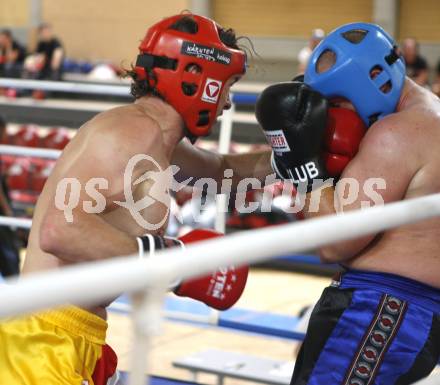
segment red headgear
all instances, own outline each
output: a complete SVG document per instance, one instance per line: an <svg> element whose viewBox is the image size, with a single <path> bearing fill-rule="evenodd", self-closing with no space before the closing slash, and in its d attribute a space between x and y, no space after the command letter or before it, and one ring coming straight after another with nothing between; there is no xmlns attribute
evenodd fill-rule
<svg viewBox="0 0 440 385"><path fill-rule="evenodd" d="M240 50L228 47L219 39L219 26L211 19L196 15L191 15L198 27L195 33L182 32L169 28L185 15L177 15L165 19L150 27L139 47L140 53L137 59L135 70L139 79L146 79L171 106L182 116L189 134L196 137L208 135L211 127L215 121L219 100L226 81L235 75L241 75L245 73L246 61L246 54ZM152 71L157 79L155 80L148 76L147 71Z"/></svg>

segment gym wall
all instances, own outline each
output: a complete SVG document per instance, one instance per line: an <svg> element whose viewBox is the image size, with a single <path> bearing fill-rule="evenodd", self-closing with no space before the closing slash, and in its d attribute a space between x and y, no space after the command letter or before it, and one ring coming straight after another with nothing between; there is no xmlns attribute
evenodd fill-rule
<svg viewBox="0 0 440 385"><path fill-rule="evenodd" d="M76 59L99 60L111 60L118 64L122 63L127 66L135 59L138 43L144 36L148 26L166 16L180 12L188 7L188 0L159 0L159 2L134 0L101 0L95 1L85 0L63 1L61 5L59 0L41 0L42 20L50 22L53 26L56 33L64 42L68 56Z"/></svg>

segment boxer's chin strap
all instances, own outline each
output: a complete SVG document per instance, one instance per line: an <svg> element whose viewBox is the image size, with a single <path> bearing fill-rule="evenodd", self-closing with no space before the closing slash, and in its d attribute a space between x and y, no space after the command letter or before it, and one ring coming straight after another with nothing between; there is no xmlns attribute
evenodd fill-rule
<svg viewBox="0 0 440 385"><path fill-rule="evenodd" d="M401 58L401 56L398 50L397 44L396 46L395 44L391 50L389 55L385 56L385 61L390 65L394 64L397 60Z"/></svg>
<svg viewBox="0 0 440 385"><path fill-rule="evenodd" d="M136 67L141 67L146 69L159 68L172 70L176 70L178 62L176 59L172 59L165 56L159 56L146 53L138 55L136 62Z"/></svg>

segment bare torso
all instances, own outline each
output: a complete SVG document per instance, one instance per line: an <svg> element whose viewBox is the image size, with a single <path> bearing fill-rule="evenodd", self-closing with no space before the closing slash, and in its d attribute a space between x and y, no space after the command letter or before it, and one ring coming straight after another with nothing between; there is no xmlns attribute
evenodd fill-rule
<svg viewBox="0 0 440 385"><path fill-rule="evenodd" d="M410 167L417 165L407 186L403 199L408 199L440 192L440 100L431 93L411 82L408 87L410 91L400 102L396 117L400 115L398 121L399 139L407 142L402 144L402 152L394 155L400 159L401 167ZM440 218L436 218L396 228L380 235L359 255L343 264L351 268L392 273L407 277L435 287L440 288ZM391 124L395 124L397 119L393 119Z"/></svg>
<svg viewBox="0 0 440 385"><path fill-rule="evenodd" d="M59 163L54 171L54 178L48 181L40 198L34 212L32 229L29 238L25 262L23 268L23 274L25 274L36 271L53 269L68 264L55 256L42 251L39 245L39 234L41 221L51 200L54 200L57 181L64 174L63 161ZM115 195L110 199L106 199L106 210L101 214L97 214L105 220L109 224L134 237L144 235L146 230L138 224L127 209L114 203L116 201L124 201L124 195L122 190L119 194ZM166 207L159 202L156 202L142 212L143 217L148 219L151 223L159 223L167 213ZM145 181L138 185L133 191L133 197L135 202L146 196L151 186L151 181ZM158 229L151 232L163 235L166 223ZM56 177L59 172L60 177Z"/></svg>
<svg viewBox="0 0 440 385"><path fill-rule="evenodd" d="M115 167L119 156L126 157L125 146L129 146L130 129L132 124L139 124L145 111L140 110L137 105L130 105L112 110L99 115L84 125L63 152L45 186L36 206L23 270L23 274L58 268L79 261L69 261L43 251L40 244L41 238L42 224L49 209L53 210L57 186L61 179L67 177L77 177L83 185L90 176L100 177L99 172L94 173L94 157L90 150L88 143L96 138L96 132L103 131L99 135L112 135L111 143L116 144L112 151L108 153L106 167L110 168ZM104 212L90 215L97 215L108 224L133 238L145 234L147 230L133 218L129 210L115 203L117 201L125 201L123 177L123 168L115 177L109 176L109 188L104 192L106 204ZM161 202L157 201L141 211L141 216L151 224L163 222L162 226L147 232L163 235L167 223L168 207ZM152 147L145 146L141 153L149 155L159 164L161 169L165 170L169 165L170 160L169 151L161 142ZM147 195L153 183L152 179L148 179L135 186L131 185L134 203ZM144 161L139 163L131 178L132 182L147 171L158 171L156 166L150 161ZM105 304L89 310L105 318L105 307L109 304ZM79 157L85 157L82 162L87 171L83 173L77 165ZM151 116L145 116L145 131L151 124ZM121 117L125 123L124 127L118 127ZM121 164L126 164L129 159L121 159ZM179 134L180 128L177 123L175 131ZM96 239L97 248L102 239ZM90 243L89 247L93 251L94 245ZM122 254L115 251L115 255ZM97 145L96 152L100 150ZM78 242L72 238L72 242ZM88 197L94 204L93 199Z"/></svg>

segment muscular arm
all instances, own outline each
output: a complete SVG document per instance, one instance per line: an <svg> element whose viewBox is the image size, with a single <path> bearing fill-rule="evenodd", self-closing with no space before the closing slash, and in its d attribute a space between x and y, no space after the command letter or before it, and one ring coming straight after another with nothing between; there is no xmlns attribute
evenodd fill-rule
<svg viewBox="0 0 440 385"><path fill-rule="evenodd" d="M87 212L83 207L84 201L91 201L96 204L90 196L85 193L84 187L91 178L105 178L108 182L108 189L99 189L107 203L118 200L123 189L123 180L124 170L129 159L134 155L140 153L145 153L155 145L156 150L160 141L155 136L155 127L149 130L145 130L145 125L138 130L131 125L132 141L126 133L124 141L118 140L119 136L105 131L91 134L82 144L73 149L79 153L64 153L59 162L60 172L56 168L52 175L56 179L47 181L53 186L48 193L52 195L49 199L49 205L41 223L39 237L42 250L56 256L67 263L108 258L112 256L134 254L137 250L136 239L108 223L96 213ZM63 212L55 206L55 197L56 185L61 179L66 178L76 178L82 186L78 204L73 211L73 222L67 222ZM144 170L134 170L134 177L139 176ZM113 130L117 133L116 122L113 122ZM71 156L74 160L70 161Z"/></svg>
<svg viewBox="0 0 440 385"><path fill-rule="evenodd" d="M136 240L132 237L105 222L102 218L95 214L88 214L78 210L74 212L74 223L66 226L66 222L62 214L52 209L48 212L45 220L42 225L40 235L40 246L43 251L54 255L67 263L79 262L104 259L120 255L127 255L135 253L137 250Z"/></svg>
<svg viewBox="0 0 440 385"><path fill-rule="evenodd" d="M310 209L316 202L316 196L312 197L312 193L308 194L304 213L307 218L311 218L359 209L363 207L400 200L404 198L408 184L417 170L417 162L413 159L402 160L402 157L409 153L406 149L409 145L401 129L397 129L399 122L395 122L393 118L389 118L384 122L379 122L371 127L361 143L359 151L353 160L348 164L336 189L332 187L323 187L320 191L321 195L319 203L319 210L311 213ZM358 254L370 244L378 234L371 234L363 237L338 243L321 248L319 252L323 261L328 262L340 262L350 259ZM360 186L358 194L356 186Z"/></svg>
<svg viewBox="0 0 440 385"><path fill-rule="evenodd" d="M240 180L244 178L256 178L263 182L268 175L273 174L270 164L271 151L261 151L243 154L226 154L224 155L204 150L193 146L186 141L182 141L176 149L173 155L172 163L180 167L180 172L178 175L178 180L185 180L186 178L193 177L192 184L199 178L215 178L219 187L224 176L224 171L228 169L233 169L232 187L235 189Z"/></svg>

